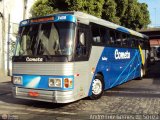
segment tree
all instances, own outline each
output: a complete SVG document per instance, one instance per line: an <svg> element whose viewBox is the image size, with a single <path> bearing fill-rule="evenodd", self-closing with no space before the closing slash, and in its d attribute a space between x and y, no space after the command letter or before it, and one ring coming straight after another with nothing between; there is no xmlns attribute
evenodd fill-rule
<svg viewBox="0 0 160 120"><path fill-rule="evenodd" d="M138 29L145 28L150 23L149 14L148 9L147 11L148 6L146 4L142 3L138 3L138 1L136 0L37 0L31 9L32 17L43 16L45 15L54 13L58 11L80 11L88 13L101 18L115 23L135 30Z"/></svg>
<svg viewBox="0 0 160 120"><path fill-rule="evenodd" d="M96 0L98 1L92 0L37 0L34 5L33 5L31 9L32 17L43 16L49 14L51 14L58 11L81 11L94 15L98 17L101 17L103 5L104 4L104 0Z"/></svg>
<svg viewBox="0 0 160 120"><path fill-rule="evenodd" d="M45 15L54 13L55 10L56 12L56 8L54 6L54 2L51 3L49 0L37 0L33 5L31 9L32 18L33 17L44 16Z"/></svg>
<svg viewBox="0 0 160 120"><path fill-rule="evenodd" d="M147 10L148 6L147 4L143 3L141 4L140 5L141 15L140 19L141 17L140 22L141 26L139 27L140 29L143 28L147 28L147 25L150 24L151 21L150 20L149 11Z"/></svg>
<svg viewBox="0 0 160 120"><path fill-rule="evenodd" d="M115 0L116 4L118 5L116 15L120 18L120 22L122 26L124 26L128 28L134 29L134 30L143 28L147 26L150 22L149 13L147 9L148 6L146 4L142 3L142 4L137 2L139 1L135 0Z"/></svg>
<svg viewBox="0 0 160 120"><path fill-rule="evenodd" d="M120 21L119 17L116 16L116 8L117 6L114 0L105 0L105 3L103 4L102 19L106 19L107 20L115 23L120 24L120 22L119 19Z"/></svg>
<svg viewBox="0 0 160 120"><path fill-rule="evenodd" d="M125 13L127 9L128 4L128 0L115 0L116 6L116 16L120 18L124 17Z"/></svg>

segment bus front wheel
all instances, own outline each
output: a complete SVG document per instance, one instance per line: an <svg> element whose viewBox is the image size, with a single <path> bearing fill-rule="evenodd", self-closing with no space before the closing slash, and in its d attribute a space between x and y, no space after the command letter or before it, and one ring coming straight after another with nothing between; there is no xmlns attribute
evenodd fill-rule
<svg viewBox="0 0 160 120"><path fill-rule="evenodd" d="M101 75L97 75L97 77L96 75L92 83L92 96L91 94L90 99L94 100L99 99L102 95L104 91L104 84L103 77Z"/></svg>

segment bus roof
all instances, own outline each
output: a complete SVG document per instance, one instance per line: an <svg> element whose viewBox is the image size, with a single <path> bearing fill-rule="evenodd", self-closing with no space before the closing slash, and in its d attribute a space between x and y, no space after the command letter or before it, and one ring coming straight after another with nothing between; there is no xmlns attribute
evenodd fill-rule
<svg viewBox="0 0 160 120"><path fill-rule="evenodd" d="M69 15L70 14L75 16L78 22L85 24L88 24L93 23L97 24L113 29L129 34L139 37L148 39L149 37L145 35L130 29L124 27L113 23L108 21L94 16L83 12L77 11L70 11L66 12L60 12L50 15L49 14L48 17L50 16L63 15L61 14L65 15ZM40 18L47 17L48 16L43 16L43 17L32 18L29 20L32 20Z"/></svg>
<svg viewBox="0 0 160 120"><path fill-rule="evenodd" d="M77 11L72 13L77 17L77 18L80 22L85 24L86 22L86 24L93 23L97 24L113 29L123 32L133 35L135 35L135 36L148 39L149 37L145 35L130 29L124 27L113 23L108 21L94 16L89 14Z"/></svg>

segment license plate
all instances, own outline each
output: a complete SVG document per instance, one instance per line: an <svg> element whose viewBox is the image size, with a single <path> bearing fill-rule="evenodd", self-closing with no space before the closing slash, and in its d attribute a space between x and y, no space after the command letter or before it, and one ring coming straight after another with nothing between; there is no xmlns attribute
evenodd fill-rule
<svg viewBox="0 0 160 120"><path fill-rule="evenodd" d="M39 93L38 92L30 91L28 93L29 96L34 97L38 97L39 95Z"/></svg>

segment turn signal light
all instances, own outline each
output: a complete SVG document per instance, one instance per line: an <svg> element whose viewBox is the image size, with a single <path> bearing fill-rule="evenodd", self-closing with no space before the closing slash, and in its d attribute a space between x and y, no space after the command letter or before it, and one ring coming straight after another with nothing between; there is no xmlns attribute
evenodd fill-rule
<svg viewBox="0 0 160 120"><path fill-rule="evenodd" d="M73 84L72 83L72 78L65 78L64 81L64 88L72 88Z"/></svg>

